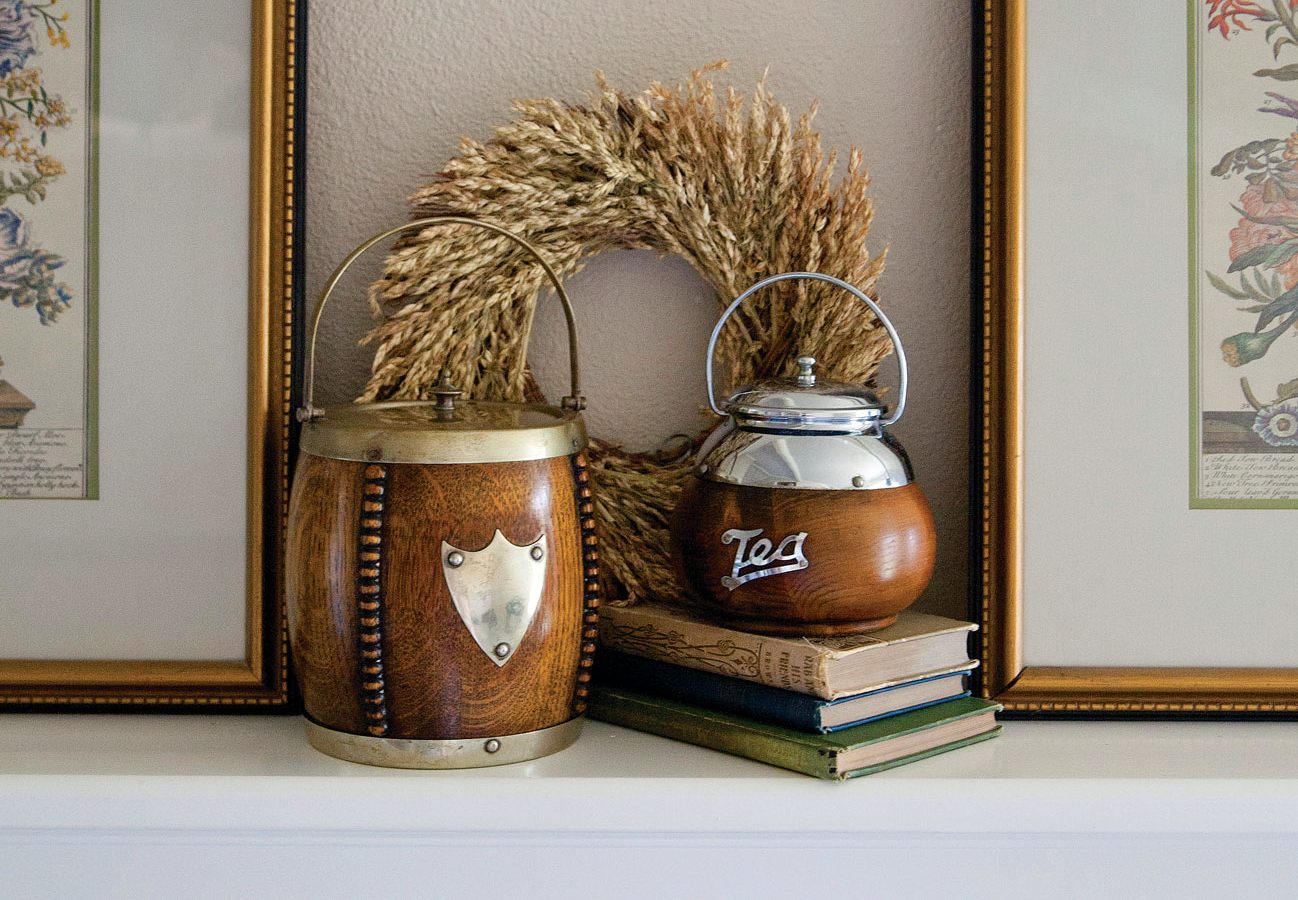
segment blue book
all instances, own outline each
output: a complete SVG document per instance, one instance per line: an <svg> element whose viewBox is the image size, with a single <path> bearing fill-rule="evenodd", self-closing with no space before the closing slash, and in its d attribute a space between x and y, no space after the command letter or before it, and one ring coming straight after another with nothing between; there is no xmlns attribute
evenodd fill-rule
<svg viewBox="0 0 1298 900"><path fill-rule="evenodd" d="M833 700L825 700L813 696L642 657L632 656L601 647L596 659L596 682L651 694L682 702L812 733L828 733L970 695L963 679L976 663L970 662Z"/></svg>

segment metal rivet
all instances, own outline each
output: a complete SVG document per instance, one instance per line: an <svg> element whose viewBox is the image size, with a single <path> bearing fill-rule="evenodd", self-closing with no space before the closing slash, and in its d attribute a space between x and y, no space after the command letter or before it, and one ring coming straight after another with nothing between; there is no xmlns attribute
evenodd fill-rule
<svg viewBox="0 0 1298 900"><path fill-rule="evenodd" d="M512 648L507 642L502 642L495 645L493 652L497 657L502 659L506 657L510 654Z"/></svg>
<svg viewBox="0 0 1298 900"><path fill-rule="evenodd" d="M446 564L453 568L459 568L464 562L464 558L463 554L457 551L453 551L446 556Z"/></svg>
<svg viewBox="0 0 1298 900"><path fill-rule="evenodd" d="M865 480L861 475L857 475L852 478L851 482L853 487L860 488L865 485Z"/></svg>
<svg viewBox="0 0 1298 900"><path fill-rule="evenodd" d="M531 558L538 561L542 559L544 555L544 550L539 546L533 546L530 552Z"/></svg>
<svg viewBox="0 0 1298 900"><path fill-rule="evenodd" d="M382 456L382 450L375 448L367 451L366 456L367 460L372 461L378 461Z"/></svg>
<svg viewBox="0 0 1298 900"><path fill-rule="evenodd" d="M493 754L499 751L501 747L501 742L497 739L493 738L485 742L484 747L486 753Z"/></svg>

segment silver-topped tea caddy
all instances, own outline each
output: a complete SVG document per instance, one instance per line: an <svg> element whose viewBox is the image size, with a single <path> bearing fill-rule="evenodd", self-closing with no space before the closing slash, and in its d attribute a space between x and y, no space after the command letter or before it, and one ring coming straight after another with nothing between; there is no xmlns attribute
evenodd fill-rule
<svg viewBox="0 0 1298 900"><path fill-rule="evenodd" d="M824 274L799 272L772 276L752 286L730 304L711 333L706 367L709 404L725 419L701 447L693 475L684 490L672 522L673 559L679 577L695 599L716 616L744 630L781 634L833 635L871 631L892 623L898 612L917 600L931 578L937 550L932 515L903 448L887 429L901 419L907 400L908 368L902 344L894 326L870 297L846 282ZM901 373L897 401L892 411L868 387L824 379L811 356L798 357L796 376L763 380L739 389L718 405L713 378L713 356L720 331L733 312L756 291L786 280L820 280L850 292L874 312L891 338Z"/></svg>

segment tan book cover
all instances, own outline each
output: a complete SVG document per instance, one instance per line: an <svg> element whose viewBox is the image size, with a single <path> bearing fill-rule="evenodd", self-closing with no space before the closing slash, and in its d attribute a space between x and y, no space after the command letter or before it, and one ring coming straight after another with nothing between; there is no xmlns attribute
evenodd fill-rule
<svg viewBox="0 0 1298 900"><path fill-rule="evenodd" d="M919 612L903 611L894 625L869 634L827 638L769 636L740 631L717 624L678 607L644 603L631 606L601 608L600 644L625 653L757 682L830 700L968 666L967 635L976 628L974 624Z"/></svg>

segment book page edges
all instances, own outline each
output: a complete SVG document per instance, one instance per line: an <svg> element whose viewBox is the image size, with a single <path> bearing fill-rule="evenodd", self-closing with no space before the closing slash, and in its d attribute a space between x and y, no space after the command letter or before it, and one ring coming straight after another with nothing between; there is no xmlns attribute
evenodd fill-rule
<svg viewBox="0 0 1298 900"><path fill-rule="evenodd" d="M914 763L949 751L958 749L982 742L998 736L1003 728L999 724L985 731L967 738L921 751L916 753L870 766L865 766L834 774L830 776L833 780L842 781L872 774Z"/></svg>
<svg viewBox="0 0 1298 900"><path fill-rule="evenodd" d="M930 614L905 610L899 615L896 623L883 629L853 638L805 638L799 639L833 660L854 656L917 640L932 638L956 632L971 633L978 630L979 625ZM837 642L860 640L862 645L839 648L832 646Z"/></svg>
<svg viewBox="0 0 1298 900"><path fill-rule="evenodd" d="M968 675L981 663L974 659L968 659L957 664L902 677L885 680L871 685L867 685L849 693L842 693L832 698L820 698L829 705L845 702L860 696L894 689L904 685L955 675Z"/></svg>
<svg viewBox="0 0 1298 900"><path fill-rule="evenodd" d="M995 727L994 712L990 709L977 714L937 724L928 728L907 733L862 746L843 750L836 754L832 770L845 772L879 765L900 758L906 758L977 736Z"/></svg>

